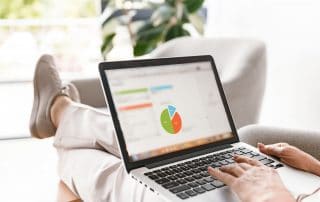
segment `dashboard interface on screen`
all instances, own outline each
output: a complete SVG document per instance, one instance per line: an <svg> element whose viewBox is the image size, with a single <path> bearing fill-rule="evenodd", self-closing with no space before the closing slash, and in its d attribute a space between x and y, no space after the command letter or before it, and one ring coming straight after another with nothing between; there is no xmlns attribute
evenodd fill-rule
<svg viewBox="0 0 320 202"><path fill-rule="evenodd" d="M182 150L227 139L233 137L232 131L229 123L210 62L199 62L195 63L191 63L135 68L123 69L105 70L107 75L113 99L129 156L129 160L133 162Z"/></svg>

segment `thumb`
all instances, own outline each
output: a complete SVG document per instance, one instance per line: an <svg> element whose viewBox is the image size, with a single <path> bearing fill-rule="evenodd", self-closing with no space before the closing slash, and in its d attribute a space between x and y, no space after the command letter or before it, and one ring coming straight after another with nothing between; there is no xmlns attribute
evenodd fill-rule
<svg viewBox="0 0 320 202"><path fill-rule="evenodd" d="M281 154L283 150L283 147L278 146L280 145L275 144L269 145L265 145L261 143L258 143L258 147L260 151L261 152L265 154L275 156L280 157Z"/></svg>

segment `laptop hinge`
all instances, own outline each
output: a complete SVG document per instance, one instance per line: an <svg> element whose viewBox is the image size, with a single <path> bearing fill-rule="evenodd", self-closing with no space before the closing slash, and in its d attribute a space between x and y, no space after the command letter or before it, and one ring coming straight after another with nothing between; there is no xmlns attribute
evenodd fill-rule
<svg viewBox="0 0 320 202"><path fill-rule="evenodd" d="M232 146L228 144L227 145L223 145L214 147L199 151L187 154L172 158L161 161L146 165L145 167L149 168L150 169L161 166L169 164L175 162L190 158L191 158L205 154L211 153L217 151L229 148L232 148Z"/></svg>

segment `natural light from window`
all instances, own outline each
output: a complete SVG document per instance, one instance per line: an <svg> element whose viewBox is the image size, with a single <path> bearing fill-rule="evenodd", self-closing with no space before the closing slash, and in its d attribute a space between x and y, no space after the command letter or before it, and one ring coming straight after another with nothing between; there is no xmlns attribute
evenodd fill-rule
<svg viewBox="0 0 320 202"><path fill-rule="evenodd" d="M28 121L31 109L33 92L31 82L35 65L40 55L47 53L54 55L57 60L58 67L64 79L69 79L83 77L90 77L95 74L97 67L97 63L101 60L100 51L100 27L98 17L100 13L100 1L95 0L2 0L0 6L0 90L1 94L0 117L1 126L0 131L0 138L7 138L29 136L28 127Z"/></svg>

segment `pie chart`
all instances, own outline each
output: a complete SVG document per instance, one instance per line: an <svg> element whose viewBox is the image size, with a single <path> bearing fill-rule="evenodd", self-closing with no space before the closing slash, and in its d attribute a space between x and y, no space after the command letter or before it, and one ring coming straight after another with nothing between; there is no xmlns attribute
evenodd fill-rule
<svg viewBox="0 0 320 202"><path fill-rule="evenodd" d="M181 129L182 125L182 121L179 113L177 112L176 111L176 107L172 105L168 105L167 108L162 111L160 119L161 123L162 126L165 131L171 134L177 134Z"/></svg>

